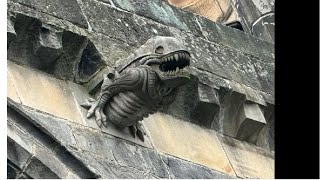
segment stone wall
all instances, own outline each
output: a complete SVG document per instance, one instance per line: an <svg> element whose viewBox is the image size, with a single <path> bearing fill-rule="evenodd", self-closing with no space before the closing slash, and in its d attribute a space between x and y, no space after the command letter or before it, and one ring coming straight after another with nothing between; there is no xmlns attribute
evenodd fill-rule
<svg viewBox="0 0 320 180"><path fill-rule="evenodd" d="M211 21L205 18L157 1L112 0L56 0L46 1L8 0L7 32L8 62L7 80L8 102L8 140L8 178L169 178L274 178L274 45L244 32ZM184 43L192 55L191 66L191 82L182 88L173 104L144 119L143 124L146 134L144 142L132 137L127 128L121 131L112 126L99 128L93 118L86 119L86 110L80 106L89 96L95 96L108 67L124 63L127 56L152 37L159 35L176 37Z"/></svg>

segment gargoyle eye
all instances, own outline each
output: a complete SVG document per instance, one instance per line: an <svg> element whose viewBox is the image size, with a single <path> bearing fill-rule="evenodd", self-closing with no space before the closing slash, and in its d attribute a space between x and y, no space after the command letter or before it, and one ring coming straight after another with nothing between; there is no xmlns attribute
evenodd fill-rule
<svg viewBox="0 0 320 180"><path fill-rule="evenodd" d="M161 46L159 46L155 49L155 53L159 54L163 54L164 50L165 49Z"/></svg>

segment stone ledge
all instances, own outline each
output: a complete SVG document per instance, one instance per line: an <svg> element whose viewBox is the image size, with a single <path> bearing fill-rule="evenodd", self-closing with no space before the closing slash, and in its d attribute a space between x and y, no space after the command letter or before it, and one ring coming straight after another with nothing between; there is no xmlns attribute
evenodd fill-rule
<svg viewBox="0 0 320 180"><path fill-rule="evenodd" d="M253 54L257 56L263 55L269 57L274 57L274 45L266 41L262 40L244 32L226 26L219 23L216 23L206 18L192 13L187 11L178 9L170 5L163 1L157 2L155 0L147 1L141 1L137 2L133 0L112 0L116 7L120 8L127 11L149 18L155 21L165 25L174 27L193 34L199 36L203 37L210 41L223 44L232 48L241 50L243 53ZM239 46L243 41L246 42L245 46ZM256 48L262 46L266 48L260 49ZM234 39L230 41L229 38L232 38ZM228 37L228 38L222 37L224 36Z"/></svg>
<svg viewBox="0 0 320 180"><path fill-rule="evenodd" d="M197 126L184 121L181 121L167 115L160 113L156 113L150 116L143 121L145 127L155 148L161 152L169 154L207 167L224 173L229 175L234 176L235 174L231 166L228 161L227 157L215 133L206 129L201 128Z"/></svg>
<svg viewBox="0 0 320 180"><path fill-rule="evenodd" d="M104 9L104 13L110 11L111 17L106 16L103 21L99 24L96 23L92 25L95 31L96 35L91 33L87 34L93 42L106 61L110 65L114 64L115 60L118 61L126 57L127 52L124 54L124 50L120 47L126 47L126 51L129 51L140 45L149 37L156 35L166 35L175 36L179 39L183 40L190 49L192 54L194 54L195 64L196 67L203 70L213 72L222 77L228 79L241 83L267 93L273 94L273 72L265 74L274 68L274 64L260 62L258 58L243 54L239 51L228 48L212 42L208 42L204 39L196 37L190 34L184 33L177 29L158 24L147 19L138 16L133 18L130 18L132 14L128 13L126 18L121 20L114 27L119 30L115 32L114 30L106 31L110 25L105 25L107 21L113 22L116 17L122 17L124 12L120 12L105 4L101 4L100 8ZM101 38L104 37L108 42L112 39L116 41L117 46L112 46L112 51L102 47L100 44L102 43ZM193 48L192 46L198 46L199 43L211 49L214 53L209 56L206 56L208 49L204 49L202 50ZM136 31L140 34L144 34L147 36L142 39L135 34L129 33L130 29L126 25L126 24L131 26ZM149 26L153 28L147 30L133 22L135 21ZM89 21L94 21L99 20L98 16L94 19L89 19L94 15L89 11L85 11L88 15ZM205 61L200 63L199 59L205 60L211 57L215 57L208 62ZM96 2L85 0L88 2L94 6ZM129 44L134 46L128 49L127 50ZM239 60L236 61L231 59L235 57ZM50 23L54 23L56 22L50 19ZM190 45L190 41L194 41L194 43ZM61 26L62 22L56 25ZM18 6L15 11L19 11ZM80 27L79 29L75 31L80 32ZM100 33L106 34L102 36ZM194 40L200 41L196 43ZM39 15L38 18L43 18ZM216 64L214 66L209 64ZM85 3L84 6L88 6ZM200 56L196 56L198 53ZM220 64L226 64L225 66Z"/></svg>
<svg viewBox="0 0 320 180"><path fill-rule="evenodd" d="M61 19L64 19L73 23L80 26L81 27L88 28L87 22L86 21L77 2L77 0L67 0L69 1L59 0L44 1L38 0L9 0L34 9L51 15L57 17Z"/></svg>
<svg viewBox="0 0 320 180"><path fill-rule="evenodd" d="M68 120L74 122L78 123L83 124L82 119L79 112L75 108L74 110L75 101L72 94L68 88L67 83L64 81L53 78L49 76L44 73L40 72L15 64L8 60L8 73L12 79L12 81L21 100L22 104L54 115Z"/></svg>
<svg viewBox="0 0 320 180"><path fill-rule="evenodd" d="M273 179L274 177L274 154L259 147L255 146L249 144L229 137L223 136L217 136L222 144L224 150L227 155L230 162L237 176L243 178L252 178Z"/></svg>

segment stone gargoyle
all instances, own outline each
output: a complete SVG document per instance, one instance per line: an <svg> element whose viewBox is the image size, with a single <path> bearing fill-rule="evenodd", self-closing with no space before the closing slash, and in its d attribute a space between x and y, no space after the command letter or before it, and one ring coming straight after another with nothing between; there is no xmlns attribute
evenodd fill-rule
<svg viewBox="0 0 320 180"><path fill-rule="evenodd" d="M156 36L150 39L143 45L128 57L126 65L121 67L113 68L104 78L100 93L97 99L90 99L82 106L89 109L87 113L87 118L94 116L99 127L102 125L107 126L106 122L109 121L120 128L129 127L130 132L135 138L136 134L140 140L144 141L144 132L139 121L151 114L155 112L164 105L168 105L173 102L177 94L179 87L187 83L190 79L190 74L187 69L190 64L190 54L181 42L175 38L171 37Z"/></svg>

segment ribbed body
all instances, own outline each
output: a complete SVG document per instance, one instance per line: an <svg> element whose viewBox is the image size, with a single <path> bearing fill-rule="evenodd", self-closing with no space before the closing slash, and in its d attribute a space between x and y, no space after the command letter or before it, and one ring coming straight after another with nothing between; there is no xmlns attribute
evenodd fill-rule
<svg viewBox="0 0 320 180"><path fill-rule="evenodd" d="M141 120L145 117L154 112L151 107L147 107L144 101L140 99L137 95L130 91L125 91L127 92L122 92L116 95L108 102L104 108L104 112L106 115L108 120L109 120L113 123L118 126L123 127L134 125L136 125L136 122Z"/></svg>

